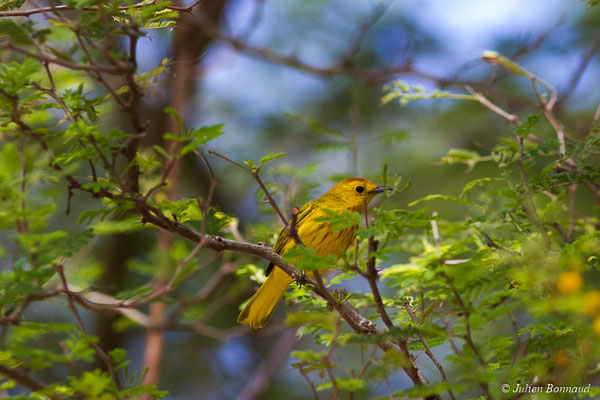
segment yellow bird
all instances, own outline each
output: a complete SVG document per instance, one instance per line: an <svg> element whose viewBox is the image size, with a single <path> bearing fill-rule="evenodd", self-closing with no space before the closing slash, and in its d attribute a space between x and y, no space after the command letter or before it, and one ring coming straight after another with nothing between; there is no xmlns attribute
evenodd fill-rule
<svg viewBox="0 0 600 400"><path fill-rule="evenodd" d="M354 211L362 214L370 202L377 194L394 188L378 186L363 178L348 178L339 182L321 197L310 202L301 207L297 217L297 232L300 239L306 247L313 248L316 254L323 256L333 254L341 256L354 241L357 225L340 230L334 231L328 222L318 221L316 219L329 215L323 210L326 209L341 213L348 211ZM238 322L242 324L249 324L253 329L263 328L269 321L277 305L292 281L291 277L280 268L270 262L266 271L268 278L249 301L238 317ZM273 250L279 254L283 254L289 249L295 246L294 240L289 238L285 228L281 232L274 246Z"/></svg>

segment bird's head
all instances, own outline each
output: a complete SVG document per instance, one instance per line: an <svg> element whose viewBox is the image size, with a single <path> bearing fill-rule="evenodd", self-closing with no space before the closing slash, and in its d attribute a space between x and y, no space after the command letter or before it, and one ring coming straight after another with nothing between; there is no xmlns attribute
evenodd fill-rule
<svg viewBox="0 0 600 400"><path fill-rule="evenodd" d="M322 197L328 204L331 203L332 209L338 208L342 210L356 211L360 213L364 212L371 200L378 194L394 188L387 186L377 186L368 180L361 178L348 178L339 182L334 186Z"/></svg>

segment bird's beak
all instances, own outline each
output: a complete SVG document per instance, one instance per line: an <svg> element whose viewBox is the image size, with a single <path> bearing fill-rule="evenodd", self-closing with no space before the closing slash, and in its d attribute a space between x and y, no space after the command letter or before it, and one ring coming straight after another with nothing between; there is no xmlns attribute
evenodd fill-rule
<svg viewBox="0 0 600 400"><path fill-rule="evenodd" d="M394 188L390 186L379 186L368 192L368 194L378 194L389 190L393 190Z"/></svg>

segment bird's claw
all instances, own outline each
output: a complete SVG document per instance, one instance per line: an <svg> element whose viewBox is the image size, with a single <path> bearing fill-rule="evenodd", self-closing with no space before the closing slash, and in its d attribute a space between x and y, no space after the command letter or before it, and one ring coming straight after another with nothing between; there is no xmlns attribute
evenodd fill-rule
<svg viewBox="0 0 600 400"><path fill-rule="evenodd" d="M296 283L297 283L299 287L301 287L307 283L307 276L305 271L301 271L299 275L297 275L296 279Z"/></svg>

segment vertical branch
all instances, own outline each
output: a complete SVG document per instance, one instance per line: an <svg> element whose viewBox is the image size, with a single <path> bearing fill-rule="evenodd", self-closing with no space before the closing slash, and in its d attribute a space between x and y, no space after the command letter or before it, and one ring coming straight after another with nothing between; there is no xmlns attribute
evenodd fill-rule
<svg viewBox="0 0 600 400"><path fill-rule="evenodd" d="M419 340L424 347L426 355L430 358L433 363L440 373L443 382L448 383L448 380L443 367L437 359L431 350L427 343L422 334L418 333ZM405 301L405 308L410 317L413 324L417 327L417 318L408 301ZM454 394L451 388L448 388L448 393L452 400L456 400Z"/></svg>
<svg viewBox="0 0 600 400"><path fill-rule="evenodd" d="M21 137L21 141L19 145L19 151L21 166L21 183L20 187L21 195L21 219L17 221L17 231L20 233L28 233L28 223L26 215L26 199L27 169L25 149L26 143L26 139L24 135Z"/></svg>
<svg viewBox="0 0 600 400"><path fill-rule="evenodd" d="M452 291L457 302L462 309L465 320L465 328L466 332L464 336L464 339L473 352L483 369L487 368L487 365L475 343L472 336L470 321L470 309L463 300L451 279L444 271L439 274L445 279ZM484 381L479 381L479 384L483 391L487 399L492 399L488 383Z"/></svg>
<svg viewBox="0 0 600 400"><path fill-rule="evenodd" d="M438 216L438 212L433 212L432 215L434 218L430 220L430 222L432 229L432 233L434 238L436 250L436 253L439 257L441 254L440 246L441 244L441 240L442 240L439 234L439 232L437 222L435 218Z"/></svg>
<svg viewBox="0 0 600 400"><path fill-rule="evenodd" d="M385 307L376 282L379 276L378 271L375 266L376 260L371 254L377 250L378 245L378 241L371 236L368 242L368 256L366 272L361 274L366 278L370 286L378 312L384 323L388 329L392 329L394 325L389 316Z"/></svg>
<svg viewBox="0 0 600 400"><path fill-rule="evenodd" d="M202 212L203 216L201 224L201 232L203 235L206 234L206 224L208 212L217 186L220 182L215 176L209 162L201 150L195 150L195 152L204 162L210 177L210 184L208 192L203 202L202 207ZM238 229L235 227L234 231Z"/></svg>
<svg viewBox="0 0 600 400"><path fill-rule="evenodd" d="M569 239L573 238L573 233L575 226L576 222L575 207L575 197L577 188L577 184L575 184L570 186L569 193L570 194L569 201L569 214L570 222L568 231L567 235Z"/></svg>
<svg viewBox="0 0 600 400"><path fill-rule="evenodd" d="M311 390L311 394L312 393L315 400L319 400L319 397L314 384L313 383L307 375L303 368L301 368L300 367L299 372L301 375L307 382Z"/></svg>
<svg viewBox="0 0 600 400"><path fill-rule="evenodd" d="M335 308L353 330L358 333L364 333L368 331L375 334L377 331L374 325L371 321L365 320L359 315L355 309L346 302L340 304L326 288L320 275L318 270L313 271L315 279L315 292L325 299L331 306ZM404 366L402 368L414 384L418 386L428 384L427 380L417 365L415 359L410 355L405 341L396 341L397 348L390 343L379 343L378 347L384 351L400 351L410 365ZM431 396L431 399L439 399L439 396Z"/></svg>
<svg viewBox="0 0 600 400"><path fill-rule="evenodd" d="M600 105L598 105L594 114L592 122L590 128L589 133L593 132L596 128L600 119Z"/></svg>

